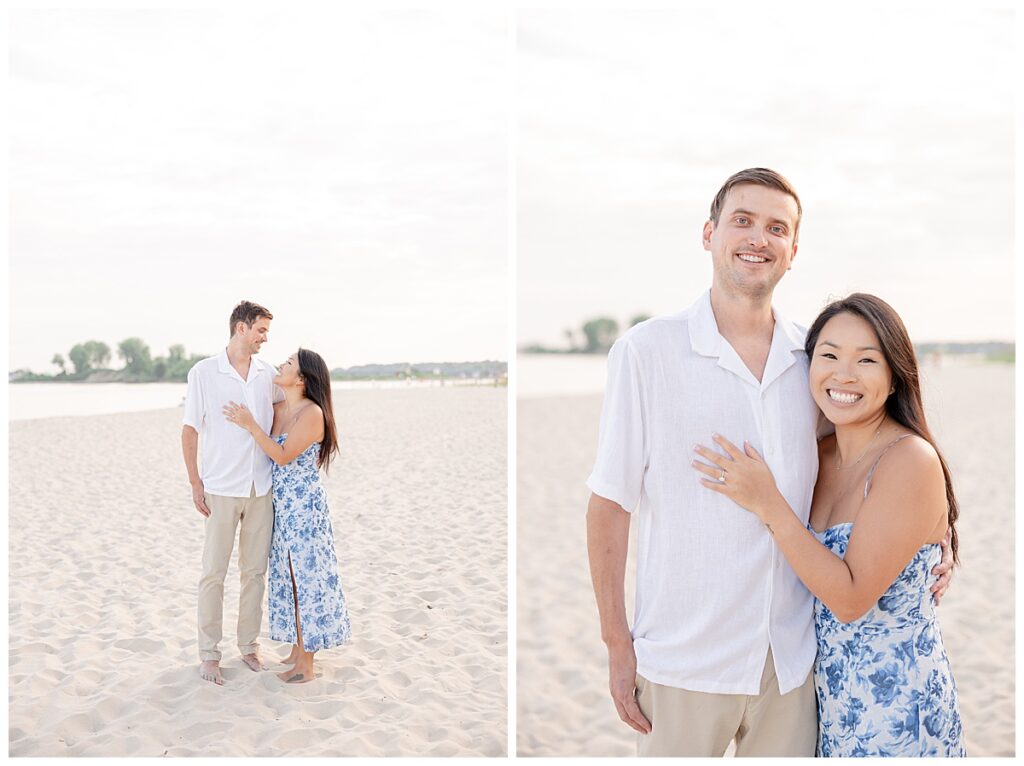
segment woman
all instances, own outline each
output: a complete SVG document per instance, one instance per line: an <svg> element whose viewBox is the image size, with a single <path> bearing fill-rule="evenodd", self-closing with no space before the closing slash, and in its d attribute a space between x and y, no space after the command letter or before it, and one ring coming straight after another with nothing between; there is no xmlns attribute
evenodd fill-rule
<svg viewBox="0 0 1024 766"><path fill-rule="evenodd" d="M811 392L821 411L835 426L835 433L819 442L819 472L807 528L780 495L766 462L748 442L742 451L720 435L713 437L726 454L698 446L694 450L709 462L694 461L693 467L714 479L700 478L705 486L730 498L763 520L792 567L814 596L818 651L814 670L819 712L819 756L963 756L964 752L956 689L942 642L930 591L932 567L940 560L940 542L949 529L954 562L957 558L957 506L947 465L938 450L925 421L913 347L902 321L887 303L871 295L855 294L829 305L815 321L806 338Z"/></svg>
<svg viewBox="0 0 1024 766"><path fill-rule="evenodd" d="M249 431L273 463L274 524L269 563L268 609L271 639L292 642L291 653L282 663L294 666L277 675L288 683L304 683L314 679L313 661L316 651L345 644L350 636L350 622L338 574L331 521L324 490L319 479L319 468L326 470L338 448L332 405L329 369L317 353L301 348L283 364L273 382L283 390L286 398L274 405L274 418L270 436L261 430L246 407L231 402L224 410L228 419Z"/></svg>

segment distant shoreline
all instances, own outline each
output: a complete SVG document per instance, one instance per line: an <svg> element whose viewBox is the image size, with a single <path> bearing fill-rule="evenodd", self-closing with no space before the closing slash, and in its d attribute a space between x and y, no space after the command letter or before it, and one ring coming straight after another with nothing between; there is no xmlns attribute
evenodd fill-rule
<svg viewBox="0 0 1024 766"><path fill-rule="evenodd" d="M476 362L402 363L364 365L347 368L337 368L331 371L331 382L382 382L433 381L456 384L471 381L492 381L496 385L507 385L507 362L485 360ZM187 382L187 373L162 377L123 370L98 369L78 374L61 373L54 375L35 373L27 369L19 369L9 373L8 383L64 383L93 384L116 383L122 384L183 383Z"/></svg>

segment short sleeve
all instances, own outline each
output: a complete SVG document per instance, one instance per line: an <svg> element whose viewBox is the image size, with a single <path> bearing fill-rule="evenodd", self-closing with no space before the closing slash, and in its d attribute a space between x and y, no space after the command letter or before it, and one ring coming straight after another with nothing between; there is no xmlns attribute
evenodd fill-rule
<svg viewBox="0 0 1024 766"><path fill-rule="evenodd" d="M587 486L593 493L613 501L629 512L634 512L639 502L646 462L645 452L645 424L640 367L634 351L626 341L621 339L613 345L608 357L607 381L601 419L597 456L593 470L587 481Z"/></svg>
<svg viewBox="0 0 1024 766"><path fill-rule="evenodd" d="M199 433L204 419L205 409L204 393L198 369L198 365L194 365L190 370L187 376L187 387L184 406L183 425L191 426Z"/></svg>

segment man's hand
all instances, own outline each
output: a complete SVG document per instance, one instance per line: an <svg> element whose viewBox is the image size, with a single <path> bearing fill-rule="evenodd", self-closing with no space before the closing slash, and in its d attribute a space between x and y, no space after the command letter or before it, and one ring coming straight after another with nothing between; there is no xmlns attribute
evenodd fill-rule
<svg viewBox="0 0 1024 766"><path fill-rule="evenodd" d="M652 726L640 710L635 698L636 656L631 639L609 647L609 686L611 695L620 719L641 734L649 734Z"/></svg>
<svg viewBox="0 0 1024 766"><path fill-rule="evenodd" d="M948 589L951 582L952 576L953 556L950 548L951 534L948 530L940 544L942 551L942 557L940 563L935 566L931 572L940 576L931 589L935 605L938 606L942 598Z"/></svg>
<svg viewBox="0 0 1024 766"><path fill-rule="evenodd" d="M201 481L192 485L192 499L197 511L205 517L209 517L211 512L206 503L205 498L205 488Z"/></svg>

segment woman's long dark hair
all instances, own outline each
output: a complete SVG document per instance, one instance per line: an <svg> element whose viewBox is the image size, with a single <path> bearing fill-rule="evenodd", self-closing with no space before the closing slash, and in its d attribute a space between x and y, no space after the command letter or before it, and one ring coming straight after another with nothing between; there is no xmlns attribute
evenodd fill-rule
<svg viewBox="0 0 1024 766"><path fill-rule="evenodd" d="M304 380L304 395L321 408L324 420L324 435L321 441L317 467L327 471L331 460L338 451L338 442L333 411L330 375L328 367L320 355L307 349L299 348L297 355L299 372Z"/></svg>
<svg viewBox="0 0 1024 766"><path fill-rule="evenodd" d="M931 444L939 458L944 476L948 511L948 523L951 537L950 548L955 562L959 563L958 554L958 537L955 527L959 512L948 465L929 430L923 408L917 361L909 335L900 317L890 305L876 296L855 292L846 298L830 303L815 320L808 332L805 343L805 350L809 359L813 358L813 352L822 329L830 319L841 313L848 313L864 319L873 329L880 342L882 352L892 373L895 390L887 399L885 405L887 414L900 424Z"/></svg>

